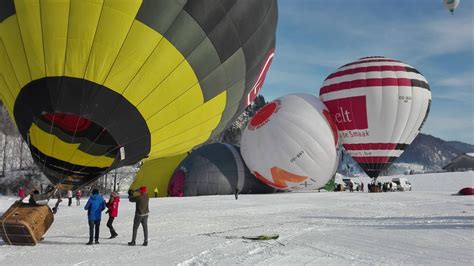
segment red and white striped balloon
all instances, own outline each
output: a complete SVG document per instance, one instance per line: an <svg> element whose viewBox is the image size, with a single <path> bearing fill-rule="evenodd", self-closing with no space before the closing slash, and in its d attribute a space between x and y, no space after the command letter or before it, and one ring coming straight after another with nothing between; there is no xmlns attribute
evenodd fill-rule
<svg viewBox="0 0 474 266"><path fill-rule="evenodd" d="M343 146L353 158L364 170L370 177L376 178L382 170L387 169L395 159L399 157L407 146L415 139L427 117L431 101L431 92L427 81L423 75L411 66L397 60L378 56L362 58L354 62L342 66L326 78L320 91L320 99L329 109L337 125Z"/></svg>

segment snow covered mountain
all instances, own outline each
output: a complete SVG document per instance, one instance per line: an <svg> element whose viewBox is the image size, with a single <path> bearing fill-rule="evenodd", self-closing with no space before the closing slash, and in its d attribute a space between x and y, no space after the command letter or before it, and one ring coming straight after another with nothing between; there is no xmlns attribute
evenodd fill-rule
<svg viewBox="0 0 474 266"><path fill-rule="evenodd" d="M423 165L428 170L439 170L450 162L454 158L461 154L469 152L474 152L474 145L469 144L457 141L445 141L439 138L425 134L419 134L417 138L414 141L405 151L395 163L409 163Z"/></svg>
<svg viewBox="0 0 474 266"><path fill-rule="evenodd" d="M425 172L438 171L447 164L454 158L463 153L474 152L474 145L457 141L448 141L426 134L420 133L413 142L388 170L384 175L402 174L407 171L412 170L416 172ZM347 173L347 168L349 167L351 173L363 173L363 171L351 157L345 153L342 157L342 161L339 165L338 172L345 174Z"/></svg>

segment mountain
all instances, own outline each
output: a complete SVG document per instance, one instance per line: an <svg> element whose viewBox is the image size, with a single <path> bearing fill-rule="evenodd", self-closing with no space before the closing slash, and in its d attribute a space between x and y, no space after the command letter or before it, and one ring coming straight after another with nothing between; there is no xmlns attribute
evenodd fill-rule
<svg viewBox="0 0 474 266"><path fill-rule="evenodd" d="M452 147L453 147L463 153L468 153L474 151L474 145L469 144L458 141L448 141L447 143Z"/></svg>
<svg viewBox="0 0 474 266"><path fill-rule="evenodd" d="M408 170L421 171L439 171L454 158L463 153L474 152L474 145L469 144L457 141L448 141L426 134L420 133L408 148L404 152L383 175L402 174ZM343 152L342 160L337 171L346 175L347 169L349 167L351 173L362 173L363 171L351 157Z"/></svg>
<svg viewBox="0 0 474 266"><path fill-rule="evenodd" d="M474 152L474 145L469 144L456 141L446 141L433 136L420 133L413 142L398 159L395 163L409 163L423 165L425 169L432 170L439 170L450 162L454 158L461 154L469 152Z"/></svg>

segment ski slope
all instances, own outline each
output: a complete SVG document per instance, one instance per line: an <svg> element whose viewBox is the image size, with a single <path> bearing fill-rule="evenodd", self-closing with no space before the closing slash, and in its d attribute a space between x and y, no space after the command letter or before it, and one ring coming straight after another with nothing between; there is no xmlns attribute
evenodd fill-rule
<svg viewBox="0 0 474 266"><path fill-rule="evenodd" d="M307 192L260 195L240 195L239 200L235 200L233 195L181 198L163 198L150 200L149 236L149 247L138 246L129 247L134 209L134 205L123 198L115 225L119 238L108 240L109 232L105 225L107 216L103 216L100 245L85 246L88 239L87 213L81 207L67 207L63 202L52 226L41 243L33 247L7 246L0 239L0 265L49 265L53 264L84 265L96 264L175 265L233 265L237 264L290 265L333 265L414 264L437 265L474 265L474 196L451 196L462 187L474 186L474 172L409 175L415 191L386 193L338 192ZM245 240L240 237L275 233L281 235L277 240L259 241ZM13 202L13 198L1 197L0 202L0 213L4 212ZM144 235L140 229L136 244L141 244Z"/></svg>

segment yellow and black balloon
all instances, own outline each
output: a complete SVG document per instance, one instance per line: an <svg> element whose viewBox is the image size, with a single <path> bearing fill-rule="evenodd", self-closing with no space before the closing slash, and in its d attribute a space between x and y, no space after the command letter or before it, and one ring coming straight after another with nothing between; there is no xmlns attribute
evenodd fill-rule
<svg viewBox="0 0 474 266"><path fill-rule="evenodd" d="M1 0L0 8L0 97L29 147L36 163L51 181L74 189L90 182L114 168L136 163L145 158L161 158L181 154L204 142L230 125L259 92L274 54L277 13L277 0L8 0Z"/></svg>

